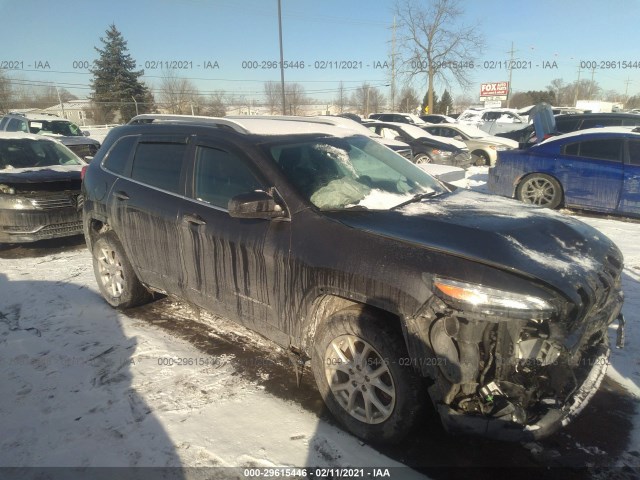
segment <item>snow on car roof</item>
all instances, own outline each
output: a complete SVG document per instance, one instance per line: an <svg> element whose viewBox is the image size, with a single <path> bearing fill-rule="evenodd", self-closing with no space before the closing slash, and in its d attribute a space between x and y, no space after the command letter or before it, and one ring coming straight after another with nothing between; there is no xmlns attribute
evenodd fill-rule
<svg viewBox="0 0 640 480"><path fill-rule="evenodd" d="M539 143L542 144L564 140L568 138L593 134L631 134L640 136L640 132L633 132L638 127L634 126L610 126L606 127L598 127L580 130L575 131L560 135L551 137L543 142Z"/></svg>
<svg viewBox="0 0 640 480"><path fill-rule="evenodd" d="M215 117L180 115L167 115L143 114L133 118L128 124L143 123L196 123L228 127L239 133L246 134L271 135L300 134L311 134L315 133L326 134L338 137L346 137L355 135L354 131L329 124L325 122L314 120L309 117L279 116L240 116L219 118Z"/></svg>

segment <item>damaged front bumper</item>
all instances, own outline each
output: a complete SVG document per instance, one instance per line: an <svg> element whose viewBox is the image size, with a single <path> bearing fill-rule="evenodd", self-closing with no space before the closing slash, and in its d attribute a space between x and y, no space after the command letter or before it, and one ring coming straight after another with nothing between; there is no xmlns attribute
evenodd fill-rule
<svg viewBox="0 0 640 480"><path fill-rule="evenodd" d="M447 431L454 434L469 434L509 441L530 441L547 437L570 422L588 403L599 387L606 374L610 354L608 326L618 320L618 347L622 346L624 335L624 319L621 313L623 294L618 288L614 288L580 319L569 323L550 319L495 318L453 309L434 295L420 315L408 324L409 349L413 357L428 360L416 363L423 375L433 381L428 391Z"/></svg>

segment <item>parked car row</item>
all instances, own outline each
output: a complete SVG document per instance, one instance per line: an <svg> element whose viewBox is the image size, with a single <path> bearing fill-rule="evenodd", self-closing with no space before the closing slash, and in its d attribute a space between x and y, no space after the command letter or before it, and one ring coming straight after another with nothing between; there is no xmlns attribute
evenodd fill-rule
<svg viewBox="0 0 640 480"><path fill-rule="evenodd" d="M247 117L225 118L143 115L109 133L93 161L87 165L60 143L35 134L0 134L0 209L2 233L27 240L45 228L32 228L52 216L56 225L81 221L100 293L111 306L125 308L153 300L153 292L167 293L246 325L311 365L318 389L332 414L352 433L371 442L395 442L409 434L429 398L447 431L515 440L544 438L563 426L583 408L604 377L609 350L607 328L617 318L622 332L621 252L605 236L574 219L497 196L451 189L384 144L406 133L402 140L439 142L418 126L376 121L357 129L343 119L282 117L274 118ZM460 151L454 156L472 157L467 145L450 139L442 144ZM629 159L637 139L624 137L620 158ZM79 193L81 169L86 172ZM570 151L584 152L582 144Z"/></svg>
<svg viewBox="0 0 640 480"><path fill-rule="evenodd" d="M21 114L15 113L6 115L0 119L0 131L30 133L49 136L57 139L75 153L81 158L90 157L94 156L100 146L99 142L89 137L88 132L84 132L74 123L66 119L53 115L31 114Z"/></svg>

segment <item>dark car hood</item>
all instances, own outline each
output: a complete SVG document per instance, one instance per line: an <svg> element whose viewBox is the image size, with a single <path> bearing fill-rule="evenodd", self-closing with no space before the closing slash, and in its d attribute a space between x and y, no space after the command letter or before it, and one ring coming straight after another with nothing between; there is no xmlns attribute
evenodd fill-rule
<svg viewBox="0 0 640 480"><path fill-rule="evenodd" d="M71 166L61 166L39 167L5 170L0 170L0 184L16 185L17 184L38 183L63 181L72 180L80 180L80 175L83 165L75 165Z"/></svg>
<svg viewBox="0 0 640 480"><path fill-rule="evenodd" d="M574 301L579 301L576 291L583 286L581 282L590 282L600 269L606 257L622 265L622 255L613 242L597 230L577 220L549 210L523 204L509 199L463 190L457 191L410 204L397 210L379 211L353 211L331 212L327 215L349 226L384 236L397 238L429 248L489 265L541 281L557 289Z"/></svg>
<svg viewBox="0 0 640 480"><path fill-rule="evenodd" d="M84 136L55 136L56 139L66 146L73 145L84 145L91 144L99 146L101 144L97 140Z"/></svg>

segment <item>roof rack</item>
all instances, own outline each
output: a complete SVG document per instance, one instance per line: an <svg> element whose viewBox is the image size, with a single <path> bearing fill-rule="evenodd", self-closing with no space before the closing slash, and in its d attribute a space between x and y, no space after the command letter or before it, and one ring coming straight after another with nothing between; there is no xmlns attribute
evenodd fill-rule
<svg viewBox="0 0 640 480"><path fill-rule="evenodd" d="M238 122L218 117L197 116L166 114L143 114L133 117L127 124L136 124L159 123L193 123L214 125L220 127L226 127L243 134L249 134L250 132Z"/></svg>

